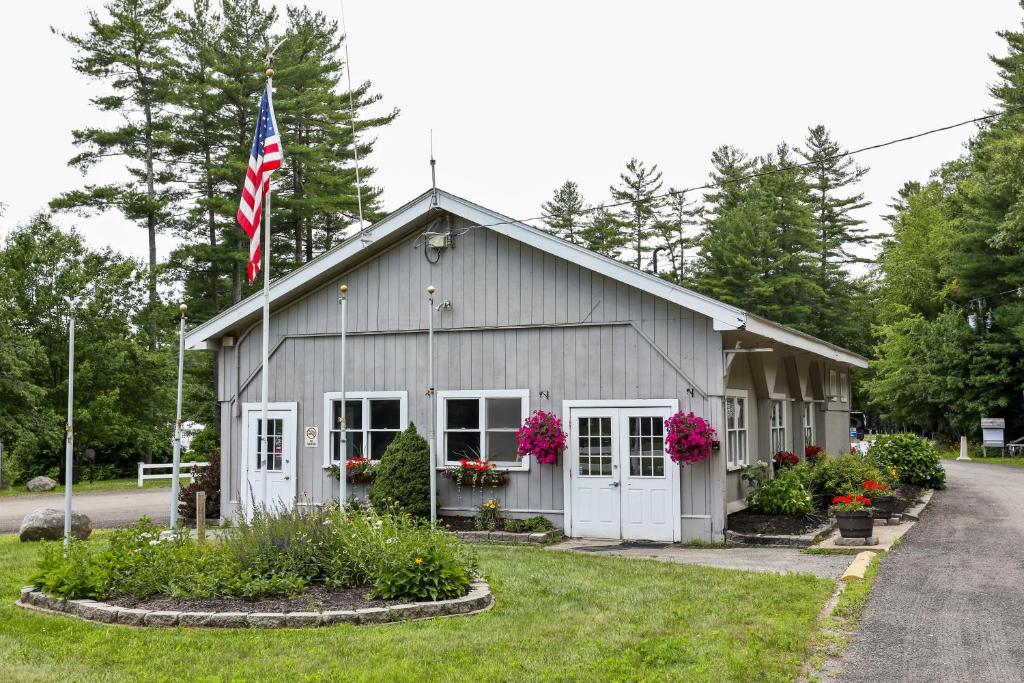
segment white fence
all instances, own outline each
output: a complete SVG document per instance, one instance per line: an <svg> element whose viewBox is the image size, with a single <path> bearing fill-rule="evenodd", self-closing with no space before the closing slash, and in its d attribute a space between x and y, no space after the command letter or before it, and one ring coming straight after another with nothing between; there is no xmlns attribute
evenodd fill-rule
<svg viewBox="0 0 1024 683"><path fill-rule="evenodd" d="M173 463L146 464L139 461L138 466L138 487L144 487L144 480L172 479L173 475ZM198 462L180 462L180 478L187 478L192 479L192 474L193 468L202 468L209 467L209 462ZM159 469L164 469L169 470L165 473L153 474L147 474L145 472Z"/></svg>

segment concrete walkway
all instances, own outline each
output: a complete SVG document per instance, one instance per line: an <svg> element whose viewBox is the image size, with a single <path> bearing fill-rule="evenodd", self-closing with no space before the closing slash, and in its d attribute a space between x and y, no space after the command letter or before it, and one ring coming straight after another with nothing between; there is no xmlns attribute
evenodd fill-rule
<svg viewBox="0 0 1024 683"><path fill-rule="evenodd" d="M844 682L919 681L1024 682L1024 469L974 462L947 462L948 490L936 492L921 520L883 561L859 628L838 664L840 671L832 680Z"/></svg>
<svg viewBox="0 0 1024 683"><path fill-rule="evenodd" d="M166 487L106 492L91 492L74 495L74 511L89 515L93 528L114 527L132 523L147 515L155 522L165 524L169 522L171 489ZM60 493L8 497L0 498L0 533L18 532L23 517L38 508L49 507L63 510L64 494Z"/></svg>
<svg viewBox="0 0 1024 683"><path fill-rule="evenodd" d="M796 548L755 547L707 548L691 548L668 544L624 544L619 541L573 539L548 547L552 550L578 552L657 560L740 570L785 573L809 573L823 578L837 579L854 558L848 555L809 555Z"/></svg>

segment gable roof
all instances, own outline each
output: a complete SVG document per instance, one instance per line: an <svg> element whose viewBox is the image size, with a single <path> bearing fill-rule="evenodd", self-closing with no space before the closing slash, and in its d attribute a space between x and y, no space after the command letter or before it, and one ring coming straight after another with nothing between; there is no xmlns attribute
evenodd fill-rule
<svg viewBox="0 0 1024 683"><path fill-rule="evenodd" d="M444 211L628 285L712 318L716 331L742 330L849 365L867 368L868 360L850 351L698 293L556 237L544 231L493 211L441 190L429 190L373 225L270 284L271 307L288 302L364 259L371 253L403 236L411 226L423 223L436 211ZM185 336L188 349L217 348L209 342L242 325L255 322L261 314L263 297L256 293L193 329Z"/></svg>

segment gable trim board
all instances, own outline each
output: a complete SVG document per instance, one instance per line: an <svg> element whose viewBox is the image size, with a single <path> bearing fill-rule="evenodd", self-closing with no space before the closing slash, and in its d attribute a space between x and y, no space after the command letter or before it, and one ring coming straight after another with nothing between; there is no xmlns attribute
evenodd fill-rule
<svg viewBox="0 0 1024 683"><path fill-rule="evenodd" d="M477 229L489 229L610 278L711 318L715 331L742 330L838 362L861 368L869 367L867 359L850 351L690 290L563 240L544 231L512 219L441 190L426 192L377 223L272 283L270 289L271 306L284 303L301 296L302 292L317 285L359 263L365 252L378 243L388 244L436 210L446 211L473 223ZM229 331L257 320L263 305L262 295L252 295L194 329L186 335L186 348L216 350L218 339Z"/></svg>

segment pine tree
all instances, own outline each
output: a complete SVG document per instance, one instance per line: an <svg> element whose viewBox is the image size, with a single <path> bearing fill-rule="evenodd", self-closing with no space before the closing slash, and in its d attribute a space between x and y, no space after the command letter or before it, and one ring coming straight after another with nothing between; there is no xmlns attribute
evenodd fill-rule
<svg viewBox="0 0 1024 683"><path fill-rule="evenodd" d="M645 249L653 234L653 224L660 206L657 196L662 186L661 173L655 164L648 169L644 163L632 158L627 164L625 172L620 174L621 185L609 187L614 203L626 203L625 207L618 210L616 216L626 233L628 242L635 255L634 267L642 269Z"/></svg>
<svg viewBox="0 0 1024 683"><path fill-rule="evenodd" d="M688 200L685 191L669 188L669 195L664 204L664 211L655 222L653 232L659 248L667 252L671 266L671 271L661 271L661 275L678 284L683 284L687 276L686 259L693 255L686 252L698 244L697 228L701 225L702 208L696 200Z"/></svg>
<svg viewBox="0 0 1024 683"><path fill-rule="evenodd" d="M277 228L290 231L292 267L313 259L316 236L329 249L335 233L342 232L358 213L349 94L340 87L343 65L338 56L342 40L337 23L329 21L322 12L289 7L288 25L275 61L275 108L288 159L279 181L275 218ZM398 114L397 109L382 116L360 117L359 113L381 100L380 95L370 93L371 83L367 80L353 91L361 169L363 214L372 223L380 214L380 189L364 183L373 176L374 169L361 163L372 153L374 141L368 137L372 130L391 123Z"/></svg>
<svg viewBox="0 0 1024 683"><path fill-rule="evenodd" d="M176 69L172 46L178 27L169 8L170 0L112 0L105 8L110 18L106 21L93 11L89 12L89 32L83 35L60 33L78 52L72 62L75 70L110 86L111 94L96 97L91 101L99 110L117 114L123 123L111 128L87 128L73 131L74 144L83 150L68 162L85 173L104 158L117 157L125 160L132 181L97 186L89 185L83 190L66 192L51 202L54 209L88 211L116 208L128 219L139 223L147 230L149 243L148 298L150 310L148 324L150 349L155 348L157 341L157 268L156 235L171 213L176 194L171 184L175 177L167 165Z"/></svg>
<svg viewBox="0 0 1024 683"><path fill-rule="evenodd" d="M580 244L590 250L613 259L618 259L621 255L625 240L623 236L621 223L615 215L602 206L598 206L589 212L587 219L579 233Z"/></svg>
<svg viewBox="0 0 1024 683"><path fill-rule="evenodd" d="M585 224L587 211L586 203L575 182L567 180L554 192L552 199L542 204L542 213L549 232L573 244L581 244L580 232Z"/></svg>
<svg viewBox="0 0 1024 683"><path fill-rule="evenodd" d="M750 159L745 152L729 145L723 145L713 150L711 161L713 169L709 176L710 182L714 189L705 194L705 201L711 216L724 212L747 200L747 190L752 180L748 177L756 169L756 162Z"/></svg>

